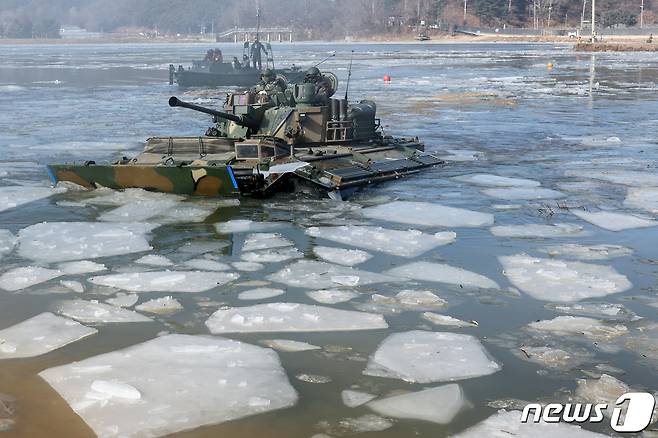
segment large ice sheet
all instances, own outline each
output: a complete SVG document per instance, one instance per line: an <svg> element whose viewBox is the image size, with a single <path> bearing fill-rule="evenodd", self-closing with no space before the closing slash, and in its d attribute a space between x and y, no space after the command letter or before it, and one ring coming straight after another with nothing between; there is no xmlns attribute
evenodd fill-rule
<svg viewBox="0 0 658 438"><path fill-rule="evenodd" d="M595 212L591 212L572 210L571 212L576 216L594 225L607 230L614 231L621 231L629 229L644 228L658 225L658 221L645 218L641 218L633 215L603 211Z"/></svg>
<svg viewBox="0 0 658 438"><path fill-rule="evenodd" d="M592 245L568 244L550 246L541 250L554 257L563 257L587 260L603 260L632 255L633 251L623 246L606 244Z"/></svg>
<svg viewBox="0 0 658 438"><path fill-rule="evenodd" d="M315 237L357 247L404 257L415 257L437 247L454 242L456 238L455 232L441 232L433 234L429 234L414 230L401 231L378 227L349 225L334 227L311 227L306 230L306 234Z"/></svg>
<svg viewBox="0 0 658 438"><path fill-rule="evenodd" d="M414 225L437 227L479 227L492 225L494 221L494 216L488 213L484 213L432 203L404 201L395 201L393 202L363 209L361 211L364 216L369 218Z"/></svg>
<svg viewBox="0 0 658 438"><path fill-rule="evenodd" d="M133 292L203 292L237 279L240 275L236 273L192 271L154 271L152 272L137 272L93 277L87 280L94 284L105 286L113 287Z"/></svg>
<svg viewBox="0 0 658 438"><path fill-rule="evenodd" d="M495 188L482 190L483 193L491 197L508 200L531 200L554 199L560 199L566 196L564 193L550 189L537 187L533 188L513 187L509 188Z"/></svg>
<svg viewBox="0 0 658 438"><path fill-rule="evenodd" d="M121 323L144 322L152 321L151 319L136 312L96 301L76 300L67 300L59 303L56 307L56 312L63 316L71 318L83 323Z"/></svg>
<svg viewBox="0 0 658 438"><path fill-rule="evenodd" d="M58 192L57 191L47 187L14 186L7 186L3 187L0 187L0 212L7 210L35 201L46 198Z"/></svg>
<svg viewBox="0 0 658 438"><path fill-rule="evenodd" d="M242 251L244 252L269 249L274 248L279 248L293 246L293 242L283 237L277 233L254 233L246 236Z"/></svg>
<svg viewBox="0 0 658 438"><path fill-rule="evenodd" d="M488 353L474 336L444 332L432 332L417 330L392 334L385 339L370 358L366 369L363 373L367 375L399 379L410 382L425 383L459 380L492 374L500 370L500 365L490 358Z"/></svg>
<svg viewBox="0 0 658 438"><path fill-rule="evenodd" d="M26 266L12 269L3 273L0 277L0 288L9 291L15 291L27 288L31 286L45 282L63 275L62 271L33 266Z"/></svg>
<svg viewBox="0 0 658 438"><path fill-rule="evenodd" d="M554 225L534 224L513 225L495 226L490 228L491 233L497 237L539 238L566 237L577 235L582 233L582 227L574 224L566 223L552 224Z"/></svg>
<svg viewBox="0 0 658 438"><path fill-rule="evenodd" d="M0 330L0 359L19 358L38 356L49 352L96 333L96 329L87 327L75 321L49 313L45 312L5 329Z"/></svg>
<svg viewBox="0 0 658 438"><path fill-rule="evenodd" d="M12 251L16 243L16 237L8 230L0 229L0 260L6 254Z"/></svg>
<svg viewBox="0 0 658 438"><path fill-rule="evenodd" d="M549 301L564 302L578 301L586 298L601 297L630 289L632 285L626 277L620 274L612 267L573 261L566 261L555 259L547 259L531 257L524 254L510 256L502 256L498 258L503 268L503 273L513 284L524 292L536 299Z"/></svg>
<svg viewBox="0 0 658 438"><path fill-rule="evenodd" d="M485 288L499 288L499 284L487 277L461 268L455 267L449 265L429 262L419 261L396 267L385 272L385 274L392 276L424 281L458 285L466 287Z"/></svg>
<svg viewBox="0 0 658 438"><path fill-rule="evenodd" d="M372 258L372 255L364 251L352 249L347 249L322 246L316 246L312 249L316 256L328 262L349 266L353 266L364 262Z"/></svg>
<svg viewBox="0 0 658 438"><path fill-rule="evenodd" d="M87 222L44 222L27 227L21 230L18 237L19 247L18 252L22 257L42 262L56 262L121 255L150 250L150 246L147 239L148 233L156 226L149 224L93 223Z"/></svg>
<svg viewBox="0 0 658 438"><path fill-rule="evenodd" d="M584 430L580 426L574 425L568 425L564 423L547 423L543 422L535 423L530 422L526 423L520 422L522 411L508 411L502 410L482 422L452 437L457 438L508 438L512 437L519 438L552 438L560 436L571 438L604 438L608 436Z"/></svg>
<svg viewBox="0 0 658 438"><path fill-rule="evenodd" d="M353 286L370 284L391 281L395 281L394 277L355 269L348 267L329 264L329 263L305 260L300 260L267 277L268 280L281 283L293 287L299 287L313 289L329 289L341 286Z"/></svg>
<svg viewBox="0 0 658 438"><path fill-rule="evenodd" d="M450 384L442 386L389 397L369 402L366 406L380 415L397 418L422 420L440 424L449 424L457 414L465 408L467 403L461 387L457 384Z"/></svg>
<svg viewBox="0 0 658 438"><path fill-rule="evenodd" d="M166 335L131 347L43 371L39 375L52 386L99 437L148 437L161 436L292 406L297 402L297 394L290 384L275 351L228 339L185 335Z"/></svg>
<svg viewBox="0 0 658 438"><path fill-rule="evenodd" d="M205 322L212 334L231 333L268 332L308 332L365 330L387 328L388 326L382 315L353 311L341 310L328 307L293 303L270 303L244 307L238 307L218 310Z"/></svg>
<svg viewBox="0 0 658 438"><path fill-rule="evenodd" d="M624 204L627 207L645 210L658 215L658 187L639 187L637 188L629 188Z"/></svg>
<svg viewBox="0 0 658 438"><path fill-rule="evenodd" d="M282 223L270 222L257 222L250 220L243 220L239 219L237 220L231 220L221 223L215 225L217 232L224 234L250 232L260 232L272 230L282 226Z"/></svg>
<svg viewBox="0 0 658 438"><path fill-rule="evenodd" d="M454 177L455 180L481 186L496 187L540 187L540 182L528 179L506 177L490 174L480 174L470 174Z"/></svg>

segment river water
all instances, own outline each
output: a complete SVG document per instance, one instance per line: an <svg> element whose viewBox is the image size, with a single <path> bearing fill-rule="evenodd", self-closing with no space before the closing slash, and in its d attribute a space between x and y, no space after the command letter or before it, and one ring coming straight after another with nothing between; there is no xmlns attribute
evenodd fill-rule
<svg viewBox="0 0 658 438"><path fill-rule="evenodd" d="M174 200L201 208L206 219L146 220L158 224L147 237L152 249L96 258L109 272L66 275L13 290L0 290L0 330L47 311L57 311L63 300L107 300L121 290L87 282L93 275L185 269L185 262L197 258L228 264L241 260L248 233L218 232L215 225L231 220L278 223L272 231L293 243L306 260L318 260L314 246L361 248L373 256L354 269L379 273L417 261L430 262L418 273L370 285L342 286L353 279L335 279L336 286L357 294L352 300L326 306L350 311L365 310L383 314L389 329L276 333L231 333L224 336L258 346L264 339L283 338L312 343L322 349L278 353L285 373L298 395L295 406L178 433L180 437L308 437L322 432L335 437L359 433L352 419L375 414L368 406L345 407L340 392L350 388L382 397L439 386L453 380L461 387L460 411L444 425L412 418L365 417L366 429L385 423L390 427L363 436L449 436L481 422L501 408L518 409L524 402L615 401L587 399L581 378L595 385L603 373L636 390L658 392L658 249L658 230L653 222L658 211L658 59L651 53L575 54L569 47L545 44L277 44L276 64L309 66L336 52L321 68L337 73L344 87L351 50L354 57L349 97L374 99L386 133L420 137L430 151L446 158L446 165L400 181L372 187L343 202L284 196L262 201ZM71 189L53 192L14 207L11 186L41 194L48 185L45 163L92 160L100 162L139 152L142 140L155 135L200 135L210 123L205 115L166 106L170 95L211 107L223 103L225 89L180 89L167 83L167 66L200 58L209 47L203 44L0 46L0 228L22 237L0 256L0 269L4 274L22 266L56 268L56 261L24 253L25 228L43 222L89 222L107 224L102 215L122 204L93 203L96 195ZM273 302L316 304L307 294L314 285L286 285L269 276L299 262L291 259L240 271L239 279L200 293L160 292L139 293L139 302L172 295L184 308L170 315L150 315L154 321L143 323L86 323L99 333L40 356L21 359L0 358L0 392L18 399L11 436L93 436L93 431L39 375L41 371L144 342L166 332L208 336L207 319L222 306L240 307ZM474 336L501 369L488 375L420 383L362 374L371 355L390 334L415 330L458 333ZM456 231L455 242L410 257L374 250L358 238L341 244L308 235L310 226L381 226L379 238L390 239L387 230ZM425 222L393 207L383 220L363 211L379 211L397 200L455 207L492 215L494 222L468 227ZM444 307L408 305L392 299L400 290L430 291L448 303ZM445 279L438 270L445 264L488 277L496 288ZM257 286L285 289L285 295L253 301L240 300L237 294ZM420 316L427 311L477 323L475 327L438 326ZM164 268L134 263L148 254L166 256L173 264ZM185 417L197 409L195 401L175 407L173 417ZM330 383L311 383L298 380L299 373L331 378ZM582 425L586 429L610 435L609 422ZM241 55L239 45L219 44L226 56ZM74 292L59 280L80 282L85 292ZM472 179L473 173L509 177L504 183L488 176ZM550 329L528 323L557 319ZM52 236L55 253L65 243ZM164 372L159 385L169 386ZM202 407L203 390L195 398ZM122 417L108 420L120 425Z"/></svg>

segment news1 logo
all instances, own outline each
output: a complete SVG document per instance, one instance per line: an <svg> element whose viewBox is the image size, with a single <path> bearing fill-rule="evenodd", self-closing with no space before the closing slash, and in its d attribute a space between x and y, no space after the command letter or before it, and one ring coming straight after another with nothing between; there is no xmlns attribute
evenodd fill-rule
<svg viewBox="0 0 658 438"><path fill-rule="evenodd" d="M521 422L526 423L530 421L534 423L544 422L551 423L563 422L568 423L601 423L604 419L604 411L609 408L607 403L601 403L597 404L585 403L566 404L552 403L543 407L535 402L524 406L521 417ZM637 433L647 428L651 421L656 401L652 393L632 392L624 394L617 399L612 410L610 425L613 430L617 432Z"/></svg>

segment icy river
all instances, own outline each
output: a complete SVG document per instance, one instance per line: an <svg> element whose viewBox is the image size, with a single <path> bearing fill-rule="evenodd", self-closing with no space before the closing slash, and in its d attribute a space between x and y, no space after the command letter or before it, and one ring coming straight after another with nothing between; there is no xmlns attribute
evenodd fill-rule
<svg viewBox="0 0 658 438"><path fill-rule="evenodd" d="M344 202L284 196L267 200L195 199L131 190L85 192L71 186L50 188L45 163L113 159L139 152L143 140L152 135L201 135L211 122L205 115L166 106L170 95L208 106L221 106L225 90L181 89L167 84L167 66L201 58L210 45L0 45L0 429L12 436L95 436L267 437L416 436L611 436L610 420L596 424L520 425L520 411L526 403L612 403L624 392L658 390L658 59L652 53L576 54L568 47L551 45L437 44L275 44L277 65L309 66L336 50L338 55L321 65L345 81L351 49L355 51L350 97L375 99L386 133L420 137L429 149L445 158L447 165L403 180L373 187ZM242 55L240 46L225 44L224 56Z"/></svg>

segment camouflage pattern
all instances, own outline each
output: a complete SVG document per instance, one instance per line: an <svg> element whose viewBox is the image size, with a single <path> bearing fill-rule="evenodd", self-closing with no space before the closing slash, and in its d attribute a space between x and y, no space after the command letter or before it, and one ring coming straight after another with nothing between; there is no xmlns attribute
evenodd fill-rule
<svg viewBox="0 0 658 438"><path fill-rule="evenodd" d="M184 107L212 115L216 123L201 137L155 137L148 139L143 152L132 159L125 158L113 164L99 165L92 163L48 166L52 182L69 181L90 189L101 187L120 189L135 187L156 191L203 196L243 196L265 197L281 191L304 191L341 200L362 186L398 178L443 163L439 158L424 152L424 145L415 138L396 138L382 134L374 102L366 100L350 105L346 99L332 99L338 85L335 75L314 72L314 80L290 85L283 92L279 89L257 93L253 90L229 94L223 111L203 107L171 98L169 104L173 107Z"/></svg>

